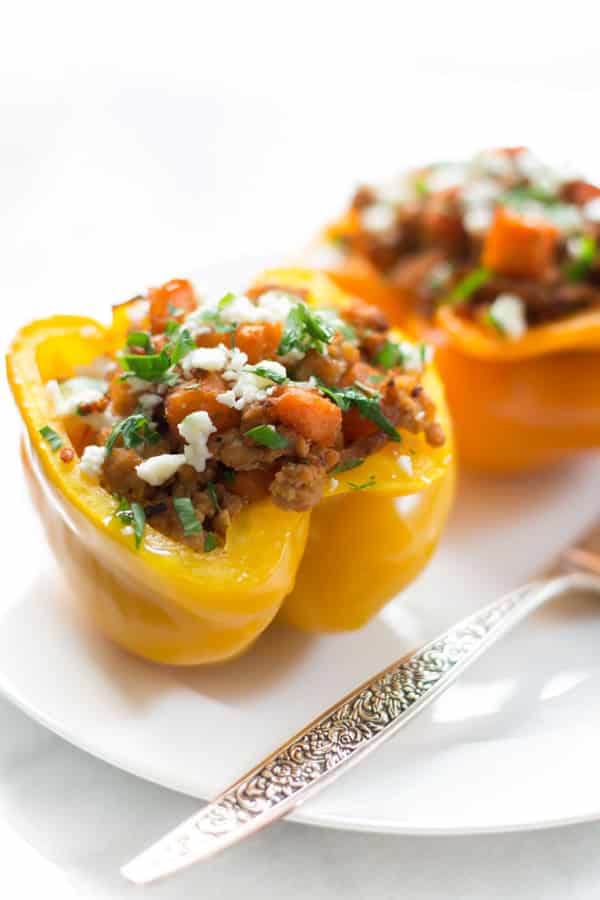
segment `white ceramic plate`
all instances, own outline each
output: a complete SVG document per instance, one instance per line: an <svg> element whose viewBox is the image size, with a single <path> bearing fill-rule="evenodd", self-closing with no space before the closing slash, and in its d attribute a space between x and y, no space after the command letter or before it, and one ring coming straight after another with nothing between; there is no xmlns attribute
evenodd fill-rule
<svg viewBox="0 0 600 900"><path fill-rule="evenodd" d="M9 554L3 553L3 590L0 605L0 689L29 714L76 745L136 775L200 798L210 798L350 688L464 615L526 579L600 511L600 460L588 458L574 465L538 475L498 479L463 477L455 511L440 550L424 575L363 631L318 638L272 626L245 657L224 666L184 670L162 668L131 658L88 631L65 601L78 585L64 583L56 570L18 477L11 478L3 497ZM542 827L600 817L600 603L576 598L541 612L496 648L393 741L293 815L297 821L325 826L414 834L454 834ZM198 273L196 283L219 289L243 284L258 269L261 261L251 260ZM16 425L12 436L4 432L0 447L3 473L13 471L17 458L17 424L4 395L3 406Z"/></svg>

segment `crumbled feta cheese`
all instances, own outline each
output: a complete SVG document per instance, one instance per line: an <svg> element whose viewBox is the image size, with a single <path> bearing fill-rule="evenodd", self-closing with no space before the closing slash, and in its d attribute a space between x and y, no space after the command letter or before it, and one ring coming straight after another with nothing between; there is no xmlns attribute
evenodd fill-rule
<svg viewBox="0 0 600 900"><path fill-rule="evenodd" d="M202 347L192 350L181 359L180 364L185 374L189 375L192 370L197 369L201 369L207 371L221 371L226 367L229 357L229 352L222 343L216 347L210 348L206 348Z"/></svg>
<svg viewBox="0 0 600 900"><path fill-rule="evenodd" d="M583 219L581 211L577 206L570 204L558 203L552 206L548 206L544 214L546 218L550 219L557 228L564 233L575 232L581 230L583 223Z"/></svg>
<svg viewBox="0 0 600 900"><path fill-rule="evenodd" d="M472 162L472 166L476 171L479 170L493 177L502 177L509 176L513 171L513 164L510 156L497 150L485 150L478 153L474 158Z"/></svg>
<svg viewBox="0 0 600 900"><path fill-rule="evenodd" d="M82 377L77 377L64 381L60 385L54 380L47 383L46 390L53 404L56 414L61 417L77 414L80 406L94 403L103 398L108 388L107 383L101 380Z"/></svg>
<svg viewBox="0 0 600 900"><path fill-rule="evenodd" d="M134 303L132 303L126 307L127 312L127 316L131 324L138 327L144 323L150 311L150 302L147 300L142 298Z"/></svg>
<svg viewBox="0 0 600 900"><path fill-rule="evenodd" d="M368 206L360 211L360 220L364 229L373 233L378 233L387 231L394 226L396 215L392 206L381 203L375 203Z"/></svg>
<svg viewBox="0 0 600 900"><path fill-rule="evenodd" d="M236 365L233 359L228 369L223 373L223 378L232 385L230 389L217 395L217 401L223 405L239 410L243 410L251 403L265 399L273 391L275 386L270 379L261 376L253 372L243 371L247 361L246 354L240 353L244 360L241 365ZM276 361L268 360L263 360L256 365L283 377L287 374L285 367Z"/></svg>
<svg viewBox="0 0 600 900"><path fill-rule="evenodd" d="M527 329L525 306L521 298L515 295L505 293L499 295L489 307L489 314L493 321L506 337L516 339L521 338L525 333Z"/></svg>
<svg viewBox="0 0 600 900"><path fill-rule="evenodd" d="M473 207L488 206L494 203L500 194L502 189L498 183L488 178L480 178L466 184L461 192L461 201L467 207Z"/></svg>
<svg viewBox="0 0 600 900"><path fill-rule="evenodd" d="M413 475L413 464L412 460L410 456L405 454L401 454L396 457L396 460L401 469L410 477Z"/></svg>
<svg viewBox="0 0 600 900"><path fill-rule="evenodd" d="M221 322L231 325L261 323L281 323L285 322L292 306L301 299L293 294L285 291L273 289L266 291L254 302L244 295L237 296L220 309L218 300L207 301L185 319L185 326L193 337L210 332L211 328L210 322L205 319L207 313L218 315Z"/></svg>
<svg viewBox="0 0 600 900"><path fill-rule="evenodd" d="M463 223L466 230L471 233L480 233L485 231L491 226L493 215L492 209L489 206L482 205L471 207L467 209L463 216Z"/></svg>
<svg viewBox="0 0 600 900"><path fill-rule="evenodd" d="M203 472L206 466L206 461L211 455L207 446L209 436L217 430L206 411L197 411L189 415L179 424L178 429L181 436L186 440L187 444L184 449L185 461L199 472Z"/></svg>
<svg viewBox="0 0 600 900"><path fill-rule="evenodd" d="M425 181L428 191L435 192L448 190L457 187L463 186L467 180L468 172L467 166L462 163L448 163L444 164L436 165L426 177Z"/></svg>
<svg viewBox="0 0 600 900"><path fill-rule="evenodd" d="M414 185L414 179L411 174L401 173L383 182L380 182L375 188L375 194L377 198L381 203L396 206L401 206L414 201L416 197Z"/></svg>
<svg viewBox="0 0 600 900"><path fill-rule="evenodd" d="M80 470L87 475L94 478L99 478L101 473L103 464L106 456L106 449L104 446L92 445L88 445L84 450L80 460Z"/></svg>
<svg viewBox="0 0 600 900"><path fill-rule="evenodd" d="M600 195L587 202L582 208L583 214L588 221L595 222L600 222Z"/></svg>
<svg viewBox="0 0 600 900"><path fill-rule="evenodd" d="M260 295L257 302L257 306L260 312L260 317L257 321L272 323L285 322L293 305L299 302L301 298L288 292L274 289L266 291Z"/></svg>
<svg viewBox="0 0 600 900"><path fill-rule="evenodd" d="M143 393L138 398L138 403L143 413L148 416L152 415L155 408L162 402L162 398L160 395L151 393Z"/></svg>
<svg viewBox="0 0 600 900"><path fill-rule="evenodd" d="M182 453L180 454L162 454L146 459L135 467L138 477L147 483L153 486L160 486L173 476L186 461L186 456Z"/></svg>

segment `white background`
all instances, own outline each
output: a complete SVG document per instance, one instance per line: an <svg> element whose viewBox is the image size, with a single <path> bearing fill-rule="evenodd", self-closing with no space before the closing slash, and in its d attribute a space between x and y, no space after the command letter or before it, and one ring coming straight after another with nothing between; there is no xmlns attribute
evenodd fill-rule
<svg viewBox="0 0 600 900"><path fill-rule="evenodd" d="M344 203L355 182L423 159L446 158L486 145L530 143L541 153L600 173L598 129L600 57L597 3L506 2L502 4L367 2L147 3L20 3L4 9L0 23L0 268L4 343L20 323L41 312L80 311L88 304L114 303L145 286L216 260L298 246ZM413 839L341 834L285 825L211 864L153 892L160 898L264 896L330 898L346 891L360 898L575 898L597 898L600 887L600 826L584 826L546 833L471 839ZM0 700L0 896L68 898L63 873L75 886L73 896L107 898L134 896L115 874L118 862L194 807L192 803L114 771L70 748Z"/></svg>

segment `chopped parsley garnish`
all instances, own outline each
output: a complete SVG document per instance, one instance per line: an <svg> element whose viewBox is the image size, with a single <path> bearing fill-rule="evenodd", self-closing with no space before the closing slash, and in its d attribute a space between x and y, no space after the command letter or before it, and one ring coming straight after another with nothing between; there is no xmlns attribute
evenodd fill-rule
<svg viewBox="0 0 600 900"><path fill-rule="evenodd" d="M64 445L62 439L58 433L48 425L46 425L39 429L40 434L48 444L54 453Z"/></svg>
<svg viewBox="0 0 600 900"><path fill-rule="evenodd" d="M520 211L528 204L533 202L545 205L555 205L560 202L557 195L544 190L538 186L530 185L518 185L503 193L500 198L500 203Z"/></svg>
<svg viewBox="0 0 600 900"><path fill-rule="evenodd" d="M215 513L219 512L221 508L215 485L211 480L207 484L207 491L214 509Z"/></svg>
<svg viewBox="0 0 600 900"><path fill-rule="evenodd" d="M139 548L143 537L146 521L146 517L144 509L138 502L133 501L130 503L126 498L115 495L118 505L113 515L125 526L129 526L133 528L136 548Z"/></svg>
<svg viewBox="0 0 600 900"><path fill-rule="evenodd" d="M164 348L160 353L149 354L145 355L125 354L121 357L121 363L126 372L146 381L160 383L168 383L174 378L174 373L170 373L171 361L170 353Z"/></svg>
<svg viewBox="0 0 600 900"><path fill-rule="evenodd" d="M596 239L591 235L583 235L568 242L568 247L575 247L575 252L572 259L564 266L563 271L564 275L571 281L576 282L584 279L593 263L598 249Z"/></svg>
<svg viewBox="0 0 600 900"><path fill-rule="evenodd" d="M201 533L202 527L200 522L197 517L190 498L184 497L178 497L173 500L174 507L186 537Z"/></svg>
<svg viewBox="0 0 600 900"><path fill-rule="evenodd" d="M149 333L141 331L137 331L133 332L130 332L127 337L127 345L130 347L139 347L146 351L150 351L152 348L151 338Z"/></svg>
<svg viewBox="0 0 600 900"><path fill-rule="evenodd" d="M291 308L286 321L278 350L279 356L284 356L291 351L295 350L305 353L313 349L323 354L324 346L330 342L335 332L334 328L317 312L312 312L305 303L300 301Z"/></svg>
<svg viewBox="0 0 600 900"><path fill-rule="evenodd" d="M492 272L485 268L477 268L464 277L452 290L448 296L440 299L440 305L460 303L465 301L491 278Z"/></svg>
<svg viewBox="0 0 600 900"><path fill-rule="evenodd" d="M379 397L368 396L359 387L351 386L341 388L328 386L322 382L318 381L319 390L333 402L343 411L348 411L351 407L355 407L361 416L368 419L376 424L378 428L388 435L393 441L400 442L401 436L393 425L384 414L379 403Z"/></svg>
<svg viewBox="0 0 600 900"><path fill-rule="evenodd" d="M218 545L218 541L217 537L214 532L206 531L204 537L204 552L210 552L215 549Z"/></svg>
<svg viewBox="0 0 600 900"><path fill-rule="evenodd" d="M347 482L348 485L352 490L357 491L363 490L375 487L376 483L375 475L371 475L367 481L360 483Z"/></svg>
<svg viewBox="0 0 600 900"><path fill-rule="evenodd" d="M286 437L282 435L271 425L264 424L256 426L245 432L245 436L252 438L256 444L272 449L282 449L287 447L291 444Z"/></svg>
<svg viewBox="0 0 600 900"><path fill-rule="evenodd" d="M229 292L222 297L218 303L218 310L221 311L232 302L236 299L235 293Z"/></svg>
<svg viewBox="0 0 600 900"><path fill-rule="evenodd" d="M181 328L178 332L172 343L166 348L170 355L170 365L173 366L178 364L185 355L195 348L195 342L186 328Z"/></svg>
<svg viewBox="0 0 600 900"><path fill-rule="evenodd" d="M490 308L487 308L482 315L482 320L484 324L498 332L500 334L504 335L505 331L504 327L500 321L495 317Z"/></svg>
<svg viewBox="0 0 600 900"><path fill-rule="evenodd" d="M338 464L335 468L331 470L330 474L334 475L342 473L350 470L355 468L359 466L364 462L364 458L357 458L355 459L349 459Z"/></svg>
<svg viewBox="0 0 600 900"><path fill-rule="evenodd" d="M251 373L280 385L288 382L288 378L274 371L267 366L261 365L257 365L253 366L245 366L242 371Z"/></svg>
<svg viewBox="0 0 600 900"><path fill-rule="evenodd" d="M426 197L429 192L426 181L423 177L417 177L414 181L414 188L416 193L418 197L422 198Z"/></svg>
<svg viewBox="0 0 600 900"><path fill-rule="evenodd" d="M318 313L319 317L332 327L334 332L338 332L344 337L347 342L358 343L356 330L347 322L342 318L337 310L333 308L319 308Z"/></svg>
<svg viewBox="0 0 600 900"><path fill-rule="evenodd" d="M125 447L131 449L141 446L144 443L154 444L160 440L160 435L152 426L146 416L140 413L136 413L119 422L113 429L106 443L106 456L110 455L115 444L119 437L122 437Z"/></svg>
<svg viewBox="0 0 600 900"><path fill-rule="evenodd" d="M376 364L386 369L397 367L403 367L406 361L407 357L401 344L386 340L377 354L375 358Z"/></svg>
<svg viewBox="0 0 600 900"><path fill-rule="evenodd" d="M236 295L226 295L219 303L218 310L204 309L194 314L194 320L200 324L204 323L216 332L230 335L230 340L231 348L235 348L235 332L238 324L234 322L224 322L221 317L220 313L221 309L234 299Z"/></svg>

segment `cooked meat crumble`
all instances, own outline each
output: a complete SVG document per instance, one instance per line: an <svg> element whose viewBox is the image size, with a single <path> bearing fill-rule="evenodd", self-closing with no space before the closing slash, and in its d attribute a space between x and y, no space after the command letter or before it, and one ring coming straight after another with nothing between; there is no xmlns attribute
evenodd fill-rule
<svg viewBox="0 0 600 900"><path fill-rule="evenodd" d="M380 310L354 299L342 310L310 307L303 292L271 284L242 296L228 295L217 302L199 300L189 282L177 280L125 305L132 322L125 346L106 366L105 379L80 376L48 387L81 458L81 469L116 497L121 522L135 528L148 521L156 529L199 550L210 550L222 543L232 517L246 503L269 497L284 510L309 510L319 502L330 475L377 451L388 441L401 441L400 432L420 433L431 446L443 445L445 437L421 380L428 360L428 348L397 339Z"/></svg>
<svg viewBox="0 0 600 900"><path fill-rule="evenodd" d="M360 187L345 218L329 232L339 249L368 259L391 283L416 295L421 313L430 317L440 304L453 303L458 312L506 337L519 338L526 328L600 306L600 187L542 163L525 147L483 151L467 162L433 164L407 173L377 187Z"/></svg>

